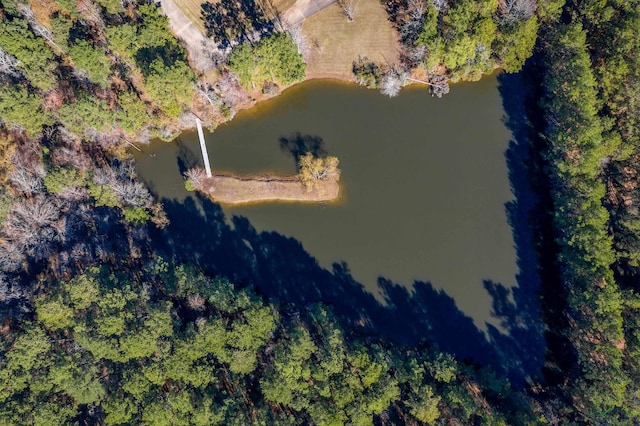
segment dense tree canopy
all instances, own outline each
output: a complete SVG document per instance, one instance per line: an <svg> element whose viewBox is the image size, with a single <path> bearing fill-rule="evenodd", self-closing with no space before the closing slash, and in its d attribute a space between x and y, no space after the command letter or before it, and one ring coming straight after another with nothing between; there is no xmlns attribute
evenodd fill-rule
<svg viewBox="0 0 640 426"><path fill-rule="evenodd" d="M600 179L602 161L613 154L615 148L604 143L602 136L603 129L598 116L596 83L591 71L589 58L585 48L585 34L579 25L557 26L549 53L550 64L545 81L548 94L545 104L546 112L550 118L547 135L550 140L549 160L552 165L552 178L556 228L564 232L558 232L561 262L565 265L564 278L570 285L569 302L570 314L577 323L575 332L570 335L579 349L578 356L584 374L576 385L593 406L595 412L620 405L625 388L629 380L622 371L622 352L619 347L623 337L620 294L610 266L614 260L611 237L607 232L608 213L602 203L606 188Z"/></svg>
<svg viewBox="0 0 640 426"><path fill-rule="evenodd" d="M555 233L559 248L558 262L567 294L567 314L570 326L564 331L577 355L577 368L569 373L569 386L567 390L579 412L592 419L608 412L622 424L638 418L640 410L637 397L638 357L637 288L627 285L624 275L635 274L634 255L629 254L629 245L636 241L638 229L632 224L637 214L628 208L635 197L628 180L639 166L633 154L638 148L637 129L630 131L628 113L639 109L633 99L637 96L638 56L629 53L637 44L638 27L630 28L631 22L638 23L638 9L624 3L578 1L566 3L566 23L549 22L542 43L543 48L544 96L541 103L546 120L545 138L549 144L546 153L554 210ZM624 109L616 104L621 98L632 101Z"/></svg>
<svg viewBox="0 0 640 426"><path fill-rule="evenodd" d="M478 79L484 74L490 73L495 67L501 67L508 72L519 71L525 60L531 55L536 38L538 23L537 18L534 14L535 5L530 8L518 9L519 13L513 12L517 7L512 3L526 3L520 0L500 2L493 0L454 1L449 7L438 7L439 2L435 2L424 9L417 9L416 5L409 12L410 20L405 22L402 28L406 43L413 43L409 47L422 47L426 49L424 63L427 71L431 72L440 65L444 66L454 81L462 79ZM423 18L417 18L421 13Z"/></svg>
<svg viewBox="0 0 640 426"><path fill-rule="evenodd" d="M187 63L186 53L176 38L169 32L167 18L159 13L158 6L144 2L135 5L132 14L122 15L119 19L109 18L109 15L124 12L121 2L105 1L99 3L101 7L92 8L88 6L79 10L75 2L54 2L50 7L41 10L38 16L25 6L8 0L2 3L4 16L0 19L0 73L11 78L13 83L3 87L3 96L0 97L0 111L6 111L2 116L5 123L12 128L23 128L33 136L41 130L42 124L50 123L55 116L67 129L82 137L89 137L86 128L98 130L100 132L116 129L116 123L127 133L133 136L153 126L147 111L155 113L156 121L177 118L183 110L191 106L192 84L195 78ZM142 93L157 108L147 108L140 99ZM44 25L36 19L42 19L42 10L47 10L48 15ZM117 97L120 101L118 105L111 100Z"/></svg>
<svg viewBox="0 0 640 426"><path fill-rule="evenodd" d="M279 33L263 38L263 39L254 46L246 43L235 48L229 60L229 67L239 78L241 84L247 88L261 87L265 81L275 82L286 85L302 80L305 76L306 65L302 56L299 52L290 35Z"/></svg>
<svg viewBox="0 0 640 426"><path fill-rule="evenodd" d="M14 15L9 17L3 17L0 21L0 46L2 50L15 57L18 62L16 66L16 70L23 74L28 81L36 88L46 91L52 89L55 85L56 78L54 72L56 65L53 52L46 44L42 38L36 36L29 28L26 20L18 15ZM12 1L8 0L7 5ZM5 8L5 13L9 11Z"/></svg>
<svg viewBox="0 0 640 426"><path fill-rule="evenodd" d="M501 422L502 414L485 408L487 402L467 389L469 381L481 376L444 354L414 353L407 355L350 337L339 326L330 310L316 304L300 319L283 320L273 305L266 304L249 289L238 289L226 280L208 278L189 266L172 267L160 257L150 262L144 273L109 272L109 268L90 268L67 281L37 283L40 290L35 302L35 319L24 323L2 343L0 365L0 418L3 423L64 424L76 420L109 424L197 425L262 423L271 424L373 424L373 419L395 405L408 416L431 425L439 416L442 408L464 423L475 417L490 422ZM448 388L446 400L434 394L439 388Z"/></svg>
<svg viewBox="0 0 640 426"><path fill-rule="evenodd" d="M0 85L0 119L8 128L23 128L29 135L34 136L41 132L44 124L50 123L51 119L47 112L44 111L41 98L35 94L28 92L24 87L17 85L11 87Z"/></svg>

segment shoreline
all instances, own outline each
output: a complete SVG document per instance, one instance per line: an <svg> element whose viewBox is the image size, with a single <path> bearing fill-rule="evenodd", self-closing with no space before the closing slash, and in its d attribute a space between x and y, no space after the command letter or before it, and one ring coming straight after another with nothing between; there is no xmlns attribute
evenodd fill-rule
<svg viewBox="0 0 640 426"><path fill-rule="evenodd" d="M213 123L203 120L203 124L207 127L217 127L233 120L235 116L241 111L251 109L259 104L281 96L285 91L310 81L329 81L340 84L347 84L362 87L355 80L353 75L347 77L347 74L319 73L313 73L307 75L303 80L283 87L275 94L269 95L257 90L249 94L251 99L237 106L237 110L233 116L225 120ZM426 85L415 81L410 81L402 87L413 90L417 87L426 87ZM174 136L170 141L180 136L180 132L194 130L196 126L194 121L193 125L182 126L178 129L179 133ZM481 79L488 77L500 72L502 68L496 68L491 73L482 75ZM471 82L473 80L462 80L454 82L449 82L450 85L454 85ZM191 111L195 116L202 116L207 114L200 114L200 111ZM379 90L369 88L367 90Z"/></svg>
<svg viewBox="0 0 640 426"><path fill-rule="evenodd" d="M283 177L277 176L239 176L219 174L215 174L211 178L205 177L195 186L196 190L202 193L217 203L232 205L249 204L265 202L326 202L336 200L339 195L339 183L334 179L329 179L316 182L311 188L307 188L296 176Z"/></svg>

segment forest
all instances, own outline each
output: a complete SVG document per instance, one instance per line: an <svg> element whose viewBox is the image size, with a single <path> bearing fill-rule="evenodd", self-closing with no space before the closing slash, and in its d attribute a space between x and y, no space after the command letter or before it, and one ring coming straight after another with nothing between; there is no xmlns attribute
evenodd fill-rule
<svg viewBox="0 0 640 426"><path fill-rule="evenodd" d="M181 40L174 35L159 4L143 0L0 0L0 423L10 425L101 425L318 424L435 425L634 424L640 422L640 128L640 6L636 0L383 0L382 4L402 46L399 63L379 63L353 57L353 81L392 97L413 80L429 84L432 96L446 96L452 83L476 80L497 70L522 75L524 122L532 178L539 193L536 250L543 280L538 296L544 314L547 348L542 372L522 385L512 384L506 376L470 359L459 359L427 342L410 347L359 330L326 303L299 305L264 296L249 282L235 282L225 275L204 272L197 262L183 262L161 243L169 221L164 207L137 176L128 148L157 139L170 141L200 118L211 129L231 119L235 113L306 78L305 39L298 30L284 28L268 6L251 2L205 3L202 12L206 34L216 46L198 67Z"/></svg>

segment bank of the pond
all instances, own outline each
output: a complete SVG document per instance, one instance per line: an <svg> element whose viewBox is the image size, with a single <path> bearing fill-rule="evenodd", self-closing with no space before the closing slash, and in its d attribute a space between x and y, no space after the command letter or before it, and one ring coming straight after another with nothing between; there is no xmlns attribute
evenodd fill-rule
<svg viewBox="0 0 640 426"><path fill-rule="evenodd" d="M333 179L317 181L312 187L305 187L297 177L251 176L214 175L210 178L203 178L196 189L216 202L231 205L236 205L274 201L297 202L324 202L334 200L339 196L339 184Z"/></svg>
<svg viewBox="0 0 640 426"><path fill-rule="evenodd" d="M211 114L208 111L210 104L204 101L199 105L192 105L192 110L193 114L203 120L208 127L212 131L219 126L223 125L231 121L237 113L259 107L260 105L283 95L287 92L301 85L308 84L311 82L326 82L335 85L342 85L346 87L357 87L358 85L353 75L349 76L336 74L315 72L316 73L308 73L302 81L293 83L280 87L276 93L263 93L261 89L257 89L252 92L248 93L248 99L242 103L235 106L236 113L226 117L219 117L215 120L210 120L206 118ZM411 79L406 80L403 89L425 89L429 90L429 86L425 81L429 79L422 68L412 70ZM172 138L178 138L182 132L195 130L196 126L194 122L188 120L177 127ZM491 72L482 76L485 79L491 79L498 75L501 71L500 67L495 67ZM471 80L449 81L448 79L447 84L452 85L456 85L470 83L476 80ZM435 75L443 75L447 70L442 66L435 73ZM379 88L369 89L375 92L379 92Z"/></svg>

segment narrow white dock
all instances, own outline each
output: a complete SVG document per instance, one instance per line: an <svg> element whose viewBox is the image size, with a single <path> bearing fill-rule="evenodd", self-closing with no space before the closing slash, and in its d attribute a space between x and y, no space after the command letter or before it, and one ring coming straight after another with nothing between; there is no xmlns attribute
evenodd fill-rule
<svg viewBox="0 0 640 426"><path fill-rule="evenodd" d="M212 176L207 150L203 133L201 122L199 118L196 118L197 129L203 158L205 166L205 170L207 175L210 179Z"/></svg>

